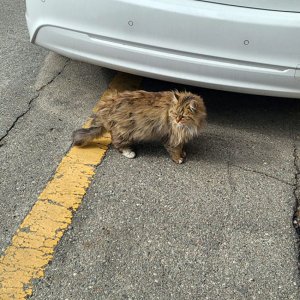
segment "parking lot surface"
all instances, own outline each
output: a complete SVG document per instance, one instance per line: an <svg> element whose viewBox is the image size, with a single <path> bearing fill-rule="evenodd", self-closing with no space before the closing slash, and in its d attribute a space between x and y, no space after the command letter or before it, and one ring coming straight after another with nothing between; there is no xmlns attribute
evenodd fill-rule
<svg viewBox="0 0 300 300"><path fill-rule="evenodd" d="M299 200L300 103L298 99L270 98L216 91L142 78L70 60L29 44L23 16L24 6L22 1L11 2L5 0L5 8L1 13L1 36L4 43L0 51L1 61L0 102L0 243L1 247L0 272L0 299L24 298L27 294L31 299L283 299L299 299L299 240L294 226L297 220L294 216ZM118 89L142 89L153 91L176 89L192 91L203 96L208 112L208 123L202 135L187 146L188 159L184 165L177 165L172 162L161 145L155 143L137 145L137 158L130 160L120 155L109 143L109 137L87 149L71 149L71 132L84 124L101 97L112 86ZM57 190L59 196L45 196L48 187L62 178L65 188L80 187L80 193L74 192L74 203L67 197L60 203L65 193ZM37 229L25 225L33 219L40 222ZM37 207L48 204L40 215ZM42 240L43 252L31 252L39 248ZM61 169L61 162L68 162L66 169ZM89 159L93 161L78 163L78 159ZM91 173L84 172L87 165L92 168ZM42 227L45 236L37 234ZM76 151L75 161L69 159ZM66 176L71 169L73 178ZM64 220L58 219L65 214Z"/></svg>

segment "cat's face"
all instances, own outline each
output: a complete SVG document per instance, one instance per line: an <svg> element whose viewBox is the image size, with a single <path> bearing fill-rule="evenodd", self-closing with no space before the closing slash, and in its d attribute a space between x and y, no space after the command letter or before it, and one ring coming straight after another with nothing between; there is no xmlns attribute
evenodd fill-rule
<svg viewBox="0 0 300 300"><path fill-rule="evenodd" d="M201 125L205 120L206 116L206 112L204 104L202 98L197 95L191 93L185 92L174 92L173 104L170 110L169 115L171 121L173 126L180 128L187 127L191 128L196 126L197 127Z"/></svg>

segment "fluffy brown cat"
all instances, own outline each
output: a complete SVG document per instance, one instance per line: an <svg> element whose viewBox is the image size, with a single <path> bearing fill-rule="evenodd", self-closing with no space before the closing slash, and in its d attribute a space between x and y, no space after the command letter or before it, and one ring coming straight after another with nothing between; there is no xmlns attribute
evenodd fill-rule
<svg viewBox="0 0 300 300"><path fill-rule="evenodd" d="M77 146L85 146L95 138L99 137L105 130L111 133L113 146L117 149L125 156L129 158L135 158L135 153L130 146L137 142L158 140L162 142L169 153L173 161L179 164L184 161L186 154L183 148L184 144L199 134L205 122L206 116L206 109L202 99L200 96L187 92L168 91L160 92L148 92L142 91L128 91L112 94L101 101L97 113L93 116L92 127L87 129L78 129L73 134L73 144Z"/></svg>

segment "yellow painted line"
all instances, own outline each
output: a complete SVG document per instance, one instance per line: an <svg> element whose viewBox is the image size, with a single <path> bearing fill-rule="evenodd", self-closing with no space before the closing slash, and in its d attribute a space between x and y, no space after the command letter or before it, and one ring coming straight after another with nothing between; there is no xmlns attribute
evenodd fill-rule
<svg viewBox="0 0 300 300"><path fill-rule="evenodd" d="M0 258L0 300L13 299L24 299L32 294L32 280L42 278L46 267L53 258L55 248L65 231L71 223L74 212L78 209L95 173L95 169L101 162L111 142L110 135L106 133L92 146L84 148L72 147L62 160L57 169L55 174L38 198L35 204L18 229L12 239L11 243ZM118 73L109 86L94 109L96 111L100 101L104 97L113 90L133 90L138 88L142 78L121 73ZM86 128L89 125L90 119L85 125Z"/></svg>

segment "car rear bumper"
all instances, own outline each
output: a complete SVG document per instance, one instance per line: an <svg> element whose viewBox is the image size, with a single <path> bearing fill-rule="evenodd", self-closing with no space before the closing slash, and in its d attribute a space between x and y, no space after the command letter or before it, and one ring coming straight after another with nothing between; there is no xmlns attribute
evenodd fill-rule
<svg viewBox="0 0 300 300"><path fill-rule="evenodd" d="M300 63L300 42L293 42L293 47L298 47L287 52L291 57L280 57L281 48L274 52L273 49L260 49L261 45L251 50L244 45L234 45L236 38L231 39L233 46L224 46L224 40L218 43L215 38L206 40L203 34L203 42L195 37L187 40L185 28L178 25L178 31L171 40L169 36L163 39L164 33L163 23L152 25L160 30L155 38L145 27L135 31L130 28L136 22L135 18L128 18L127 28L118 30L105 22L101 28L102 21L99 21L100 30L85 19L85 23L75 16L70 20L66 21L47 12L42 12L46 17L42 18L38 17L29 10L27 14L27 22L32 42L71 58L127 72L165 80L205 87L233 91L275 96L300 98L300 78L297 78L296 66ZM202 16L199 12L192 11L179 14L181 23L192 22L211 22L214 14L206 7L212 16ZM264 29L263 36L256 35L257 40L267 35L267 30L277 29L281 25L276 24L271 16L265 15L269 23L260 24L259 13L256 12L256 24L253 18L253 27L258 26ZM179 16L174 5L173 10L161 7L156 11L156 15L163 9L164 13L175 14ZM114 1L109 2L118 2L122 5L126 4L131 8L142 9L128 1ZM294 33L299 30L289 18L289 32ZM107 1L102 1L103 8L109 13L111 6L107 5ZM217 27L212 26L208 34L217 34ZM241 26L251 26L250 18L246 25L241 21ZM288 13L276 15L286 19ZM165 15L164 19L172 20L172 16ZM281 42L285 42L286 37L281 36ZM201 37L203 33L199 30L195 29ZM218 47L224 49L224 56ZM225 20L219 20L223 24L227 24ZM158 9L151 6L148 10ZM162 18L156 17L159 21L163 22ZM215 14L215 21L218 22L218 18ZM277 46L277 42L273 42L273 46ZM299 55L295 55L294 51L298 51ZM225 30L235 30L232 27ZM137 15L131 11L130 15ZM244 8L241 13L246 13ZM165 30L170 32L170 27ZM229 12L225 12L229 17ZM233 35L237 34L232 31Z"/></svg>

